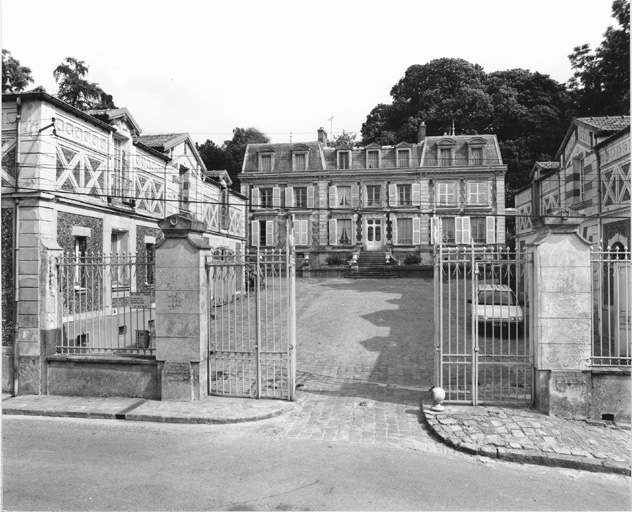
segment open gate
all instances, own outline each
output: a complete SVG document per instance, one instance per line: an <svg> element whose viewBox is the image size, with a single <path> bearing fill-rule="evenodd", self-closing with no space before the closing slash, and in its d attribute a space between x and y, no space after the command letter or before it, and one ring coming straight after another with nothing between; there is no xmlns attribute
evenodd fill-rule
<svg viewBox="0 0 632 512"><path fill-rule="evenodd" d="M249 255L234 255L219 251L207 259L207 269L209 292L209 327L208 393L214 395L268 398L295 399L295 346L295 258L292 246L290 242L285 250L259 252Z"/></svg>
<svg viewBox="0 0 632 512"><path fill-rule="evenodd" d="M434 276L435 310L435 382L446 391L446 401L476 405L484 403L533 403L533 354L531 336L533 330L531 301L533 286L533 265L530 255L470 247L448 248L438 244L435 253Z"/></svg>

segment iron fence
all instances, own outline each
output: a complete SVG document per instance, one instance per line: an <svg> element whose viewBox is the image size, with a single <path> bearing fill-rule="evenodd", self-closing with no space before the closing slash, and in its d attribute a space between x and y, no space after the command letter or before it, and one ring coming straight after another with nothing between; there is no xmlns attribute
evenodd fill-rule
<svg viewBox="0 0 632 512"><path fill-rule="evenodd" d="M435 366L436 384L446 390L446 401L474 404L504 402L531 403L533 398L533 358L531 336L532 332L530 298L532 294L532 263L526 255L493 248L465 247L447 247L439 244L435 252Z"/></svg>
<svg viewBox="0 0 632 512"><path fill-rule="evenodd" d="M268 252L257 252L249 256L226 254L216 254L207 260L207 270L210 296L209 307L210 328L209 332L208 393L216 395L294 399L295 381L295 271L294 254L287 249Z"/></svg>
<svg viewBox="0 0 632 512"><path fill-rule="evenodd" d="M57 353L93 355L153 355L155 331L155 270L153 258L149 257L124 254L103 255L99 254L79 255L66 253L56 258L54 262L57 268L58 322L61 332L56 348Z"/></svg>
<svg viewBox="0 0 632 512"><path fill-rule="evenodd" d="M593 320L591 366L632 366L632 260L630 250L622 246L605 247L599 247L591 252Z"/></svg>

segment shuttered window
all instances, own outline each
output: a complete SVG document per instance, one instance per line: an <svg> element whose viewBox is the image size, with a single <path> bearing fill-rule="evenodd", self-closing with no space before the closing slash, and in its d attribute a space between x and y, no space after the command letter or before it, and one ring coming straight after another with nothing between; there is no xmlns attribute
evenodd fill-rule
<svg viewBox="0 0 632 512"><path fill-rule="evenodd" d="M456 204L456 182L440 182L436 184L436 196L437 204L442 205L452 205Z"/></svg>

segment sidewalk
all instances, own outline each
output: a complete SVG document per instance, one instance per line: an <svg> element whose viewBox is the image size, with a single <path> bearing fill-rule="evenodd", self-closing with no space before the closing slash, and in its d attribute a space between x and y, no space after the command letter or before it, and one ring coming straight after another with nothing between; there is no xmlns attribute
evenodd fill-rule
<svg viewBox="0 0 632 512"><path fill-rule="evenodd" d="M26 415L96 419L107 419L177 423L196 423L219 424L255 421L271 418L292 410L299 406L301 398L294 402L280 400L221 397L212 396L200 401L190 402L175 402L151 400L135 398L99 397L80 397L37 395L25 395L14 397L2 394L2 414Z"/></svg>
<svg viewBox="0 0 632 512"><path fill-rule="evenodd" d="M606 421L586 420L570 420L544 415L532 409L506 407L456 406L447 404L444 412L436 413L430 410L430 406L422 405L425 418L432 433L441 441L462 452L515 462L571 468L589 471L631 475L632 435L629 425L621 425Z"/></svg>

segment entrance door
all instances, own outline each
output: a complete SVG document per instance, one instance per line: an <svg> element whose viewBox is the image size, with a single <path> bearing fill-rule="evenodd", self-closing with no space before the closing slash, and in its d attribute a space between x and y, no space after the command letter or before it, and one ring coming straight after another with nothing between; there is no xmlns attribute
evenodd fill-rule
<svg viewBox="0 0 632 512"><path fill-rule="evenodd" d="M375 251L380 250L382 246L383 228L382 219L365 219L365 235L364 237L367 251Z"/></svg>

